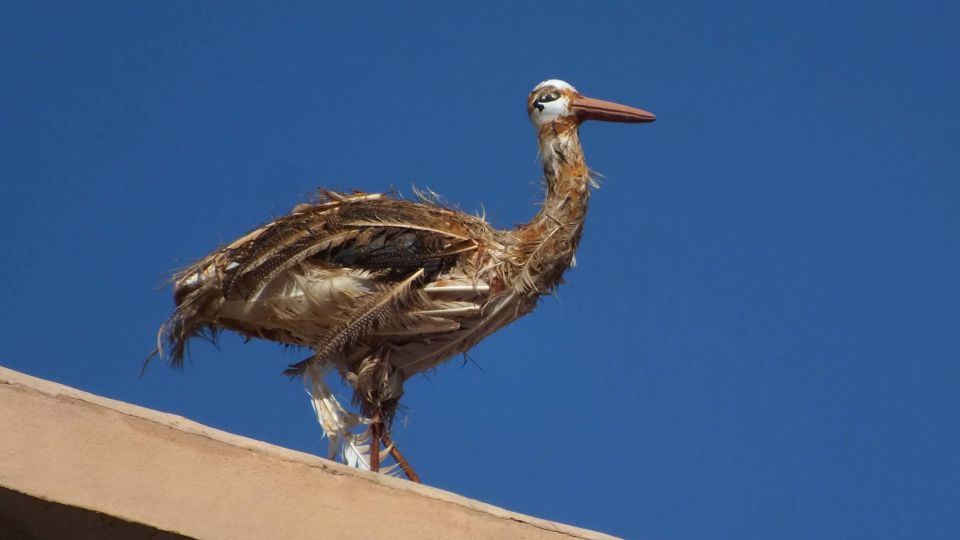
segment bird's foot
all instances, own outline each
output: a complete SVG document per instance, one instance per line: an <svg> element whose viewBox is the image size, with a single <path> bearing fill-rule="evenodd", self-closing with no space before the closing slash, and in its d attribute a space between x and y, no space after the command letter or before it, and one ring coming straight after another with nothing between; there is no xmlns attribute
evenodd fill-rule
<svg viewBox="0 0 960 540"><path fill-rule="evenodd" d="M390 449L390 454L397 462L408 478L410 480L417 483L421 483L420 479L413 469L390 438L388 434L385 431L382 436L383 441Z"/></svg>
<svg viewBox="0 0 960 540"><path fill-rule="evenodd" d="M378 410L371 418L370 431L370 470L373 472L380 472L381 454L380 446L382 442L386 449L404 472L408 479L417 483L421 483L418 476L393 442L390 437L386 425L383 423L381 415Z"/></svg>

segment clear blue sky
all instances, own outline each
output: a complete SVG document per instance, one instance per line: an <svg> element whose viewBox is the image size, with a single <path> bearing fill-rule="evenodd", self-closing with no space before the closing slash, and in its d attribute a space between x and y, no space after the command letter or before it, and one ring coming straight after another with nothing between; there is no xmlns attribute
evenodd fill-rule
<svg viewBox="0 0 960 540"><path fill-rule="evenodd" d="M409 384L395 438L429 484L522 512L635 538L956 538L960 531L960 143L960 10L956 2L608 3L541 2L451 8L427 3L401 8L306 4L95 3L4 2L0 10L0 129L2 265L0 364L92 392L189 417L212 426L307 452L325 449L301 385L280 372L306 353L227 337L219 349L198 343L183 374L155 363L142 379L136 374L173 302L163 284L166 274L291 207L318 186L378 190L429 187L505 228L530 218L539 196L535 141L524 111L525 94L543 78L565 78L586 94L642 107L659 115L655 125L587 125L581 130L589 165L606 177L593 202L578 262L558 296L473 350L476 365L455 360Z"/></svg>

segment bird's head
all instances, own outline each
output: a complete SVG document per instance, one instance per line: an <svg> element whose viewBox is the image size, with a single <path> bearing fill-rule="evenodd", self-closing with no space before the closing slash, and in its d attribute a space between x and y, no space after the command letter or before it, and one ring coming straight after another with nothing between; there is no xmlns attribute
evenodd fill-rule
<svg viewBox="0 0 960 540"><path fill-rule="evenodd" d="M562 126L572 128L589 119L619 122L638 123L655 121L655 117L652 113L639 109L615 103L583 96L570 84L562 80L551 79L542 82L536 86L530 94L527 101L528 114L532 122L538 129L548 125Z"/></svg>

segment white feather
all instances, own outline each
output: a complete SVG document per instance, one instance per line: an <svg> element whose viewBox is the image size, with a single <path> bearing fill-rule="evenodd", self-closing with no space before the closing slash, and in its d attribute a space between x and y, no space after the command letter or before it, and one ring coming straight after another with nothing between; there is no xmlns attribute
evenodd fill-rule
<svg viewBox="0 0 960 540"><path fill-rule="evenodd" d="M329 365L318 366L311 362L308 366L304 379L311 402L324 434L329 440L329 459L335 459L338 452L342 453L345 461L351 466L369 470L369 461L366 457L369 452L369 445L363 444L369 441L369 429L365 428L358 432L354 432L356 428L369 424L366 419L345 409L338 401L324 379L331 369Z"/></svg>
<svg viewBox="0 0 960 540"><path fill-rule="evenodd" d="M304 379L312 405L322 429L329 442L329 459L336 460L339 455L341 461L351 467L370 471L370 438L369 420L361 416L346 410L335 397L331 389L325 382L325 377L332 370L329 365L316 365L312 363L307 367ZM380 473L392 476L399 476L398 463L390 466L380 468ZM380 463L383 463L389 454L389 449L381 451Z"/></svg>

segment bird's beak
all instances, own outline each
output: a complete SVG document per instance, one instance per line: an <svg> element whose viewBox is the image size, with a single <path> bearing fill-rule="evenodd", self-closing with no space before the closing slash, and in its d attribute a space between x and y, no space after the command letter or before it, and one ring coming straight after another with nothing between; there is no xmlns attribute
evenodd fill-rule
<svg viewBox="0 0 960 540"><path fill-rule="evenodd" d="M571 100L570 108L581 121L593 119L605 121L635 123L653 122L656 118L654 114L640 109L602 100L580 96Z"/></svg>

